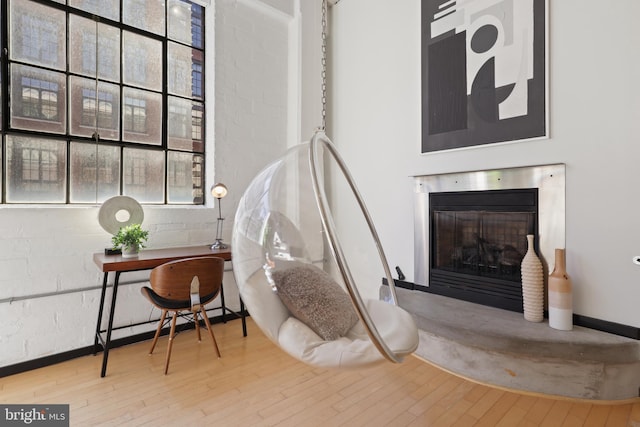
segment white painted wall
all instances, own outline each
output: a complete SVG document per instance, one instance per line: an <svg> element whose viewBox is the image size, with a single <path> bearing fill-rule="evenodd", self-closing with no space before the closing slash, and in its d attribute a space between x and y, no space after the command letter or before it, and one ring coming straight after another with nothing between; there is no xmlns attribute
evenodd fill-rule
<svg viewBox="0 0 640 427"><path fill-rule="evenodd" d="M575 290L575 312L583 315L640 327L640 268L631 262L633 256L640 254L640 232L638 226L640 200L637 196L640 123L640 86L635 83L640 73L640 28L635 23L635 17L640 16L640 3L635 0L617 0L604 7L596 0L549 1L549 26L550 138L548 139L421 155L420 0L341 0L332 10L331 47L332 51L330 135L348 164L373 216L391 265L400 265L409 281L413 279L413 210L412 175L557 163L566 163L566 235L567 265ZM386 196L379 196L381 188Z"/></svg>

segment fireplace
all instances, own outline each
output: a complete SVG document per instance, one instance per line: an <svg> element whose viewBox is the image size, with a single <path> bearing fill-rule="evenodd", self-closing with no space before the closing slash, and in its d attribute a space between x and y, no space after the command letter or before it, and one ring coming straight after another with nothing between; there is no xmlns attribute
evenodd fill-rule
<svg viewBox="0 0 640 427"><path fill-rule="evenodd" d="M429 292L508 310L522 312L522 300L520 264L527 249L526 234L534 234L536 243L535 248L543 263L546 273L552 268L554 248L564 248L564 165L540 166L415 177L415 288Z"/></svg>

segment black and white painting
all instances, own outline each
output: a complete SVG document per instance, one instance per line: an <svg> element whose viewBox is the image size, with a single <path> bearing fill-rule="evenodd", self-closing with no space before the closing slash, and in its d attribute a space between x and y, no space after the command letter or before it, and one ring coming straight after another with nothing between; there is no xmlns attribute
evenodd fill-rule
<svg viewBox="0 0 640 427"><path fill-rule="evenodd" d="M546 0L422 0L422 153L547 136L546 45Z"/></svg>

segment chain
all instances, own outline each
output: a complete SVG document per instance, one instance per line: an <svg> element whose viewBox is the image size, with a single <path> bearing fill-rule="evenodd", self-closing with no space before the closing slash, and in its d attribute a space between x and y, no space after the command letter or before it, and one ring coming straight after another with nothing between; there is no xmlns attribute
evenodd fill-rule
<svg viewBox="0 0 640 427"><path fill-rule="evenodd" d="M92 137L95 141L95 201L98 202L99 198L99 149L99 133L98 129L99 121L99 94L98 96L99 83L99 20L95 19L95 24L95 95L95 104L94 106L95 110L94 121L95 129Z"/></svg>
<svg viewBox="0 0 640 427"><path fill-rule="evenodd" d="M99 20L96 19L95 22L95 101L95 113L94 117L95 123L95 128L94 133L92 136L97 143L99 140L98 124L99 114L99 98L98 94L99 72L98 66L99 64ZM96 164L96 172L97 170L97 163ZM97 156L95 161L97 162Z"/></svg>
<svg viewBox="0 0 640 427"><path fill-rule="evenodd" d="M326 112L327 94L326 71L326 62L327 28L327 0L322 0L322 19L321 23L322 27L322 48L321 71L321 77L322 81L321 86L322 118L321 130L324 131L326 130Z"/></svg>

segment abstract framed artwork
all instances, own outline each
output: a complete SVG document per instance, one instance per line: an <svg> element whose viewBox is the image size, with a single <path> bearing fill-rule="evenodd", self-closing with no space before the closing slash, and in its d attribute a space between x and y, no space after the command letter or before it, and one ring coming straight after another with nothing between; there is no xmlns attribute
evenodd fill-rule
<svg viewBox="0 0 640 427"><path fill-rule="evenodd" d="M548 137L547 80L547 0L422 0L422 140L421 149L423 153L511 141Z"/></svg>

